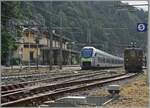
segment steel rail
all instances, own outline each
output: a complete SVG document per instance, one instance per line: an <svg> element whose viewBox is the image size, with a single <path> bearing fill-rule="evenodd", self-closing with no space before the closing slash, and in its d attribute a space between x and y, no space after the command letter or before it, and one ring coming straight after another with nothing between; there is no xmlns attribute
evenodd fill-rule
<svg viewBox="0 0 150 108"><path fill-rule="evenodd" d="M25 90L32 91L33 89L33 93L34 92L39 89L42 88L46 90L54 89L55 87L55 89L59 87L64 87L69 85L69 84L73 85L71 84L77 84L79 82L80 83L84 82L83 83L90 81L93 81L94 79L89 79L91 80L87 79L82 79L81 81L81 78L87 78L104 74L106 74L106 72L102 72L104 73L97 73L89 74L84 76L80 76L76 78L67 79L63 81L56 83L52 84L48 84L45 86L46 85L42 86L39 86L41 87L37 86L35 87L30 89L29 87L22 89L21 87L21 90L16 90L18 91L14 90L13 92L3 93L2 92L1 98L5 97L8 98L8 96L15 95L13 94L18 95L16 94L21 95L23 93L24 93ZM104 78L95 78L96 81L97 80L102 79ZM66 86L61 86L63 84ZM111 77L106 77L109 78Z"/></svg>
<svg viewBox="0 0 150 108"><path fill-rule="evenodd" d="M24 82L16 84L10 84L5 86L1 86L2 94L5 94L10 92L17 91L15 90L20 88L21 89L26 87L24 86L31 85L41 82L48 81L52 81L65 78L77 77L80 78L87 77L93 74L94 75L103 74L105 73L93 72L91 73L85 73L77 74L69 75L59 76L51 78L48 78L40 80L32 81ZM76 80L74 79L76 78L72 79L72 80Z"/></svg>
<svg viewBox="0 0 150 108"><path fill-rule="evenodd" d="M4 80L2 79L7 79L20 78L33 77L41 76L45 76L46 74L47 73L43 73L39 74L29 74L15 75L7 75L9 76L5 75L7 76L2 76L1 79Z"/></svg>
<svg viewBox="0 0 150 108"><path fill-rule="evenodd" d="M75 76L79 76L77 75L63 75L65 76L61 76L57 77L59 76L56 77L44 79L40 80L32 81L23 82L15 84L2 85L1 88L2 91L13 90L13 88L18 86L18 88L24 88L24 86L28 85L29 84L40 82L48 80L55 80L63 78L71 77ZM22 86L23 86L23 87L19 87ZM7 88L8 88L8 89L7 90Z"/></svg>
<svg viewBox="0 0 150 108"><path fill-rule="evenodd" d="M137 75L136 73L131 73L133 74L125 74L125 75L113 78L111 78L107 79L94 82L92 82L88 84L80 85L79 87L79 85L68 88L65 89L65 88L61 90L53 91L41 93L40 94L28 97L13 101L0 104L4 107L13 106L36 106L51 98L53 98L57 96L60 96L67 92L71 92L80 91L84 89L86 89L90 87L100 86L101 84L101 86L107 83L114 82L112 81L117 81L133 77Z"/></svg>
<svg viewBox="0 0 150 108"><path fill-rule="evenodd" d="M74 90L76 87L76 89L79 88L77 89L81 88L80 89L88 87L92 87L91 86L93 87L98 84L100 84L98 83L102 84L114 81L127 78L137 75L135 74L124 75L126 74L122 75L117 76L119 77L105 78L107 79L103 78L103 80L96 80L99 82L93 82L93 81L89 83L88 81L89 84L87 84L83 86L82 86L80 82L79 84L79 81L75 83L78 83L77 86L73 85L69 85L72 86L76 86L74 87L69 88L69 90ZM64 91L62 90L67 90L68 92L68 87L67 89L60 89L60 87L57 87L55 84L52 88L56 90L56 92L52 91L50 92L53 93L57 93L62 91L60 90ZM30 101L30 97L27 97L17 100L9 102L4 103L1 105L7 105L7 103L20 102L19 100L23 100L26 99L24 100L29 99ZM46 92L44 91L44 93L41 93L37 92L40 94L36 95L38 94L31 96L34 100L34 97L39 96L41 96L43 94L48 94L46 93L47 91ZM65 86L62 84L59 84L63 87L62 88ZM41 90L43 90L46 89L41 87ZM79 86L80 83L81 86Z"/></svg>

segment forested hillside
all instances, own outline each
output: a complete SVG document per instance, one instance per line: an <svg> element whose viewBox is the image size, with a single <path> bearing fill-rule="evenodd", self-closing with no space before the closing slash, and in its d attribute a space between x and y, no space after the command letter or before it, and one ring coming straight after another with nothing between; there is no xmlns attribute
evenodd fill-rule
<svg viewBox="0 0 150 108"><path fill-rule="evenodd" d="M123 3L117 2L102 2L98 1L88 2L52 2L54 3L38 1L34 2L10 2L6 1L2 3L2 18L1 16L2 22L2 57L7 56L9 46L10 47L15 48L14 41L13 37L11 39L11 34L8 29L8 20L14 18L22 20L28 20L32 19L36 21L39 21L46 26L57 27L61 26L65 27L69 27L71 29L64 29L63 32L65 36L70 38L78 43L75 46L79 51L82 43L87 44L88 41L96 47L103 50L116 55L123 49L122 45L128 45L132 41L136 41L138 47L146 48L146 39L147 33L141 33L137 32L136 28L136 24L142 22L147 22L147 13L142 10L138 10L135 8L130 6L120 7L118 6ZM20 30L18 30L17 36L20 36ZM86 37L91 37L91 41ZM60 23L62 19L62 24ZM76 30L73 28L78 28Z"/></svg>

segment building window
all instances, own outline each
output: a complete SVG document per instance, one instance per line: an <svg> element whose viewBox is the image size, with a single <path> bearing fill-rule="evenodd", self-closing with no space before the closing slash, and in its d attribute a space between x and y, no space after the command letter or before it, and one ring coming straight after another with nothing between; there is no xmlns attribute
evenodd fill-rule
<svg viewBox="0 0 150 108"><path fill-rule="evenodd" d="M57 46L57 41L55 39L55 49Z"/></svg>
<svg viewBox="0 0 150 108"><path fill-rule="evenodd" d="M56 48L60 47L59 46L59 44L57 40L56 42Z"/></svg>
<svg viewBox="0 0 150 108"><path fill-rule="evenodd" d="M63 49L65 49L65 43L63 43Z"/></svg>
<svg viewBox="0 0 150 108"><path fill-rule="evenodd" d="M52 46L54 49L55 45L55 41L53 39L53 44Z"/></svg>
<svg viewBox="0 0 150 108"><path fill-rule="evenodd" d="M33 57L34 53L32 50L30 53L30 60L32 61L34 59L34 55Z"/></svg>

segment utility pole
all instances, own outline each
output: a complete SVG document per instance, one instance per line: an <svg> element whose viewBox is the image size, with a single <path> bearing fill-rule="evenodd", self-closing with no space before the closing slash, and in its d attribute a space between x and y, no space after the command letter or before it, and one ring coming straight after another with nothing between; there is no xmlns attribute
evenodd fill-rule
<svg viewBox="0 0 150 108"><path fill-rule="evenodd" d="M20 67L20 71L22 68L22 58L23 54L22 56L23 52L22 46L19 50L19 55Z"/></svg>
<svg viewBox="0 0 150 108"><path fill-rule="evenodd" d="M37 62L36 60L37 70L38 68L38 61L39 63L38 56L38 52L39 40L39 36L37 36L35 42L36 40L36 45L37 49L36 47L37 51Z"/></svg>
<svg viewBox="0 0 150 108"><path fill-rule="evenodd" d="M53 43L53 34L51 30L51 29L48 30L49 34L49 41L50 39L49 44L49 57L50 55L49 60L49 70L52 70L52 66L53 56L53 47L52 49L53 45L52 47Z"/></svg>
<svg viewBox="0 0 150 108"><path fill-rule="evenodd" d="M147 58L148 56L147 62L148 60L147 68L148 66L148 73L147 71L148 75L149 88L150 86L150 1L148 0L148 48L147 46L148 53ZM150 96L150 89L149 91L149 98ZM150 105L150 98L149 100L149 107Z"/></svg>
<svg viewBox="0 0 150 108"><path fill-rule="evenodd" d="M38 68L38 40L39 42L38 38L36 44L37 42L37 70Z"/></svg>
<svg viewBox="0 0 150 108"><path fill-rule="evenodd" d="M8 66L11 66L11 48L9 46L8 51Z"/></svg>
<svg viewBox="0 0 150 108"><path fill-rule="evenodd" d="M70 45L70 65L72 65L72 42Z"/></svg>
<svg viewBox="0 0 150 108"><path fill-rule="evenodd" d="M59 53L59 68L62 69L62 35L63 37L62 30L62 24L63 18L62 11L60 11L60 38L59 42L60 40Z"/></svg>
<svg viewBox="0 0 150 108"><path fill-rule="evenodd" d="M10 49L10 55L11 53L10 58L10 65L12 70L13 68L13 48Z"/></svg>
<svg viewBox="0 0 150 108"><path fill-rule="evenodd" d="M51 25L52 24L52 18L50 16L50 24L51 22L50 27L50 29L48 29L49 37L49 70L52 70L52 66L53 56L53 35L52 31L53 33ZM51 11L52 9L52 0L50 5Z"/></svg>
<svg viewBox="0 0 150 108"><path fill-rule="evenodd" d="M87 31L87 41L88 45L91 45L91 29L88 28Z"/></svg>
<svg viewBox="0 0 150 108"><path fill-rule="evenodd" d="M68 62L70 66L71 64L72 59L71 61L72 58L72 53L71 55L72 50L70 49L72 49L71 44L73 43L69 42L68 43L69 53L69 57Z"/></svg>
<svg viewBox="0 0 150 108"><path fill-rule="evenodd" d="M30 71L30 36L31 28L29 26L29 45L28 43L29 47L29 59L28 63L29 69Z"/></svg>
<svg viewBox="0 0 150 108"><path fill-rule="evenodd" d="M87 28L88 26L87 33L87 43L90 47L91 43L91 33L90 24L92 24L92 23L91 19L88 19L88 21Z"/></svg>

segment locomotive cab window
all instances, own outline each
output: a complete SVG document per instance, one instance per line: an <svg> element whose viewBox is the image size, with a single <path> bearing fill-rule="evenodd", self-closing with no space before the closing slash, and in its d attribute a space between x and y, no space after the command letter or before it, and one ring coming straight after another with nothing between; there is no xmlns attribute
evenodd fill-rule
<svg viewBox="0 0 150 108"><path fill-rule="evenodd" d="M135 57L136 56L136 52L134 51L130 51L130 53L131 57Z"/></svg>

